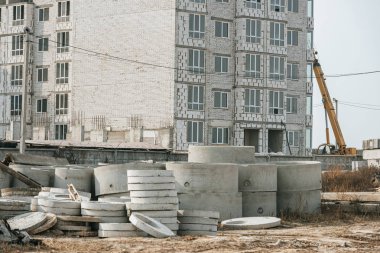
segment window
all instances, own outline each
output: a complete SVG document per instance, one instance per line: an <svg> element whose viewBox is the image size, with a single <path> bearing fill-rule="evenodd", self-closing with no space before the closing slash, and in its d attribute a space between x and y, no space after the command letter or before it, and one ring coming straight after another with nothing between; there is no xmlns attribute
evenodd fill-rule
<svg viewBox="0 0 380 253"><path fill-rule="evenodd" d="M190 2L199 3L205 3L205 0L190 0Z"/></svg>
<svg viewBox="0 0 380 253"><path fill-rule="evenodd" d="M261 22L260 20L246 19L246 42L251 43L261 43L261 35L262 31L261 30Z"/></svg>
<svg viewBox="0 0 380 253"><path fill-rule="evenodd" d="M63 22L69 21L70 11L70 1L61 1L59 2L58 3L58 21Z"/></svg>
<svg viewBox="0 0 380 253"><path fill-rule="evenodd" d="M261 74L261 67L260 65L261 59L260 55L246 54L246 71L245 73L246 77L259 78L260 78Z"/></svg>
<svg viewBox="0 0 380 253"><path fill-rule="evenodd" d="M189 37L194 38L204 38L205 32L205 15L191 14L189 16Z"/></svg>
<svg viewBox="0 0 380 253"><path fill-rule="evenodd" d="M60 53L68 52L69 50L69 32L58 32L57 35L57 52Z"/></svg>
<svg viewBox="0 0 380 253"><path fill-rule="evenodd" d="M228 30L229 24L227 22L215 21L215 36L217 37L228 38Z"/></svg>
<svg viewBox="0 0 380 253"><path fill-rule="evenodd" d="M307 13L308 17L313 17L314 15L314 11L313 0L308 0L307 7Z"/></svg>
<svg viewBox="0 0 380 253"><path fill-rule="evenodd" d="M198 110L200 111L204 109L204 87L202 86L195 85L192 85L188 86L188 109L191 110Z"/></svg>
<svg viewBox="0 0 380 253"><path fill-rule="evenodd" d="M261 4L262 0L247 0L245 1L246 7L251 8L257 9L261 9Z"/></svg>
<svg viewBox="0 0 380 253"><path fill-rule="evenodd" d="M67 125L55 125L55 140L66 140L67 130Z"/></svg>
<svg viewBox="0 0 380 253"><path fill-rule="evenodd" d="M292 80L298 80L299 78L299 64L295 64L291 63L292 64L287 64L287 79Z"/></svg>
<svg viewBox="0 0 380 253"><path fill-rule="evenodd" d="M261 111L261 106L260 91L255 89L246 89L245 92L244 97L245 95L245 112L248 113L260 113Z"/></svg>
<svg viewBox="0 0 380 253"><path fill-rule="evenodd" d="M187 139L188 143L202 143L203 141L203 127L204 123L203 122L193 121L188 121L187 124Z"/></svg>
<svg viewBox="0 0 380 253"><path fill-rule="evenodd" d="M290 46L298 46L298 31L292 30L288 30L287 35L287 44Z"/></svg>
<svg viewBox="0 0 380 253"><path fill-rule="evenodd" d="M228 71L229 60L228 57L216 56L215 59L215 72L220 73L227 73Z"/></svg>
<svg viewBox="0 0 380 253"><path fill-rule="evenodd" d="M313 47L313 32L311 31L310 30L307 34L307 49L311 50Z"/></svg>
<svg viewBox="0 0 380 253"><path fill-rule="evenodd" d="M270 9L271 11L280 12L284 12L285 10L285 0L271 0L270 5Z"/></svg>
<svg viewBox="0 0 380 253"><path fill-rule="evenodd" d="M214 108L228 108L228 93L226 92L219 91L215 91L214 94Z"/></svg>
<svg viewBox="0 0 380 253"><path fill-rule="evenodd" d="M305 145L306 149L311 149L312 147L312 130L311 128L307 128L306 131Z"/></svg>
<svg viewBox="0 0 380 253"><path fill-rule="evenodd" d="M269 114L280 115L284 114L283 113L284 96L283 92L275 91L269 91Z"/></svg>
<svg viewBox="0 0 380 253"><path fill-rule="evenodd" d="M11 70L11 85L17 86L21 86L23 82L23 65L12 65Z"/></svg>
<svg viewBox="0 0 380 253"><path fill-rule="evenodd" d="M38 12L39 14L39 20L40 22L44 21L48 21L49 19L49 8L40 8Z"/></svg>
<svg viewBox="0 0 380 253"><path fill-rule="evenodd" d="M11 116L19 116L21 115L22 107L22 95L12 95L11 98L11 112L10 110Z"/></svg>
<svg viewBox="0 0 380 253"><path fill-rule="evenodd" d="M200 50L190 49L189 52L189 63L188 61L189 70L194 73L204 73L205 62L204 51Z"/></svg>
<svg viewBox="0 0 380 253"><path fill-rule="evenodd" d="M270 76L269 76L271 80L281 80L281 81L285 79L285 58L281 57L274 56L270 56Z"/></svg>
<svg viewBox="0 0 380 253"><path fill-rule="evenodd" d="M286 113L293 114L297 114L297 103L298 99L295 97L287 97L286 100L287 105L286 109Z"/></svg>
<svg viewBox="0 0 380 253"><path fill-rule="evenodd" d="M68 94L56 94L56 115L64 115L68 113Z"/></svg>
<svg viewBox="0 0 380 253"><path fill-rule="evenodd" d="M47 82L48 80L48 68L37 68L37 82Z"/></svg>
<svg viewBox="0 0 380 253"><path fill-rule="evenodd" d="M23 51L24 46L23 43L24 43L23 39L23 35L14 35L16 36L12 36L12 56L23 55Z"/></svg>
<svg viewBox="0 0 380 253"><path fill-rule="evenodd" d="M312 103L313 99L312 101L312 96L307 96L306 99L306 115L312 115Z"/></svg>
<svg viewBox="0 0 380 253"><path fill-rule="evenodd" d="M38 41L38 51L40 52L44 51L48 51L48 44L49 42L48 38L39 38Z"/></svg>
<svg viewBox="0 0 380 253"><path fill-rule="evenodd" d="M289 12L293 12L298 13L299 9L299 0L288 0L288 10Z"/></svg>
<svg viewBox="0 0 380 253"><path fill-rule="evenodd" d="M307 66L307 82L312 83L313 79L313 67L312 63L308 63Z"/></svg>
<svg viewBox="0 0 380 253"><path fill-rule="evenodd" d="M229 129L227 128L212 128L212 144L228 144L229 142Z"/></svg>
<svg viewBox="0 0 380 253"><path fill-rule="evenodd" d="M24 23L25 9L24 5L19 5L21 6L13 6L13 24L14 26L23 25Z"/></svg>
<svg viewBox="0 0 380 253"><path fill-rule="evenodd" d="M289 131L287 132L289 145L293 147L299 147L299 132L297 131Z"/></svg>
<svg viewBox="0 0 380 253"><path fill-rule="evenodd" d="M69 63L57 63L56 66L56 83L59 84L67 84L69 81Z"/></svg>
<svg viewBox="0 0 380 253"><path fill-rule="evenodd" d="M284 46L284 38L285 24L283 23L270 22L270 45L280 46Z"/></svg>
<svg viewBox="0 0 380 253"><path fill-rule="evenodd" d="M47 99L37 99L36 104L36 112L39 113L46 113L47 111Z"/></svg>

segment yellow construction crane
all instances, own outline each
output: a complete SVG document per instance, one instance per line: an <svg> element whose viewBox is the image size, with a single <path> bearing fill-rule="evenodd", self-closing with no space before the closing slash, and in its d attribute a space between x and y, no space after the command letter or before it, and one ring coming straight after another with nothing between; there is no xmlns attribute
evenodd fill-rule
<svg viewBox="0 0 380 253"><path fill-rule="evenodd" d="M356 148L347 148L344 137L339 124L334 106L329 93L321 66L317 58L317 52L314 53L315 58L313 68L315 75L322 97L322 101L324 106L326 118L326 144L321 144L318 148L318 154L321 147L325 151L324 153L334 154L339 155L356 155L357 153ZM336 142L338 147L330 144L330 137L327 116L329 120L335 136Z"/></svg>

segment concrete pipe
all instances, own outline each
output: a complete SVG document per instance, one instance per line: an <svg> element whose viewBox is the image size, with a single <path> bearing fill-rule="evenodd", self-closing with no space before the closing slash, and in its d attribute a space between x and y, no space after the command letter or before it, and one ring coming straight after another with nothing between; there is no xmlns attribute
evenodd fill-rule
<svg viewBox="0 0 380 253"><path fill-rule="evenodd" d="M11 176L7 173L6 173L0 169L0 189L9 188L10 188L11 184Z"/></svg>
<svg viewBox="0 0 380 253"><path fill-rule="evenodd" d="M229 163L246 164L250 164L255 163L255 147L241 147L225 146L221 147L217 146L189 146L188 159L189 162L204 163Z"/></svg>
<svg viewBox="0 0 380 253"><path fill-rule="evenodd" d="M247 217L268 216L277 216L276 197L276 192L242 192L243 217Z"/></svg>
<svg viewBox="0 0 380 253"><path fill-rule="evenodd" d="M184 210L202 210L206 209L210 211L216 211L220 213L220 220L224 220L229 219L242 217L242 193L182 193L178 194L179 202L179 209Z"/></svg>
<svg viewBox="0 0 380 253"><path fill-rule="evenodd" d="M321 177L322 172L320 162L307 162L283 162L275 163L277 166L277 187L278 191L300 191L319 190L322 188Z"/></svg>
<svg viewBox="0 0 380 253"><path fill-rule="evenodd" d="M249 164L245 165L238 165L239 173L239 192L273 192L277 191L277 166L273 164Z"/></svg>
<svg viewBox="0 0 380 253"><path fill-rule="evenodd" d="M175 163L167 163L166 166L167 170L173 171L176 182L176 188L178 193L195 192L215 192L238 193L238 166L233 164L190 163L183 162Z"/></svg>
<svg viewBox="0 0 380 253"><path fill-rule="evenodd" d="M98 167L94 169L95 185L95 196L104 195L122 193L128 192L128 179L127 170L165 170L165 165L156 163L128 163L124 164L104 166Z"/></svg>
<svg viewBox="0 0 380 253"><path fill-rule="evenodd" d="M13 164L15 165L10 165L10 168L25 175L26 176L46 187L50 186L51 176L54 172L54 170L50 167L23 165ZM15 188L27 188L30 186L28 186L19 180L15 178L13 178L12 183L12 187Z"/></svg>
<svg viewBox="0 0 380 253"><path fill-rule="evenodd" d="M68 183L69 184L73 184L78 191L91 192L93 179L93 169L89 168L74 166L76 167L56 167L55 172L54 187L59 188L67 188Z"/></svg>
<svg viewBox="0 0 380 253"><path fill-rule="evenodd" d="M320 213L321 209L321 190L313 190L309 191L289 191L277 192L277 206L278 214L285 213L311 214Z"/></svg>

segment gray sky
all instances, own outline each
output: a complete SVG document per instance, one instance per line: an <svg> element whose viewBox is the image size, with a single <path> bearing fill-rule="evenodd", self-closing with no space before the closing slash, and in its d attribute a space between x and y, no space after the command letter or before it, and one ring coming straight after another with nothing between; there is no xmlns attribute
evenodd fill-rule
<svg viewBox="0 0 380 253"><path fill-rule="evenodd" d="M314 0L315 29L314 34L314 48L319 52L319 59L325 75L352 73L380 70L380 55L379 51L380 45L380 0ZM375 74L335 78L326 78L331 97L339 100L338 111L338 117L348 147L362 148L362 139L380 138L380 73ZM314 81L314 114L313 147L326 142L325 131L324 109L321 105L321 98L318 86ZM331 131L332 143L336 142Z"/></svg>

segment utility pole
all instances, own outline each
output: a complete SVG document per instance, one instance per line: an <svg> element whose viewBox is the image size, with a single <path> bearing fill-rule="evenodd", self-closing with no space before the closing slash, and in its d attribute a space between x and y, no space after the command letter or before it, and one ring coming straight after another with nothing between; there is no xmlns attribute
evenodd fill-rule
<svg viewBox="0 0 380 253"><path fill-rule="evenodd" d="M27 26L24 29L24 63L23 67L24 75L22 86L22 99L21 120L20 139L19 150L20 154L24 154L25 152L26 146L25 142L27 129L26 130L27 102L27 97L28 81L29 59L29 38L30 30Z"/></svg>

